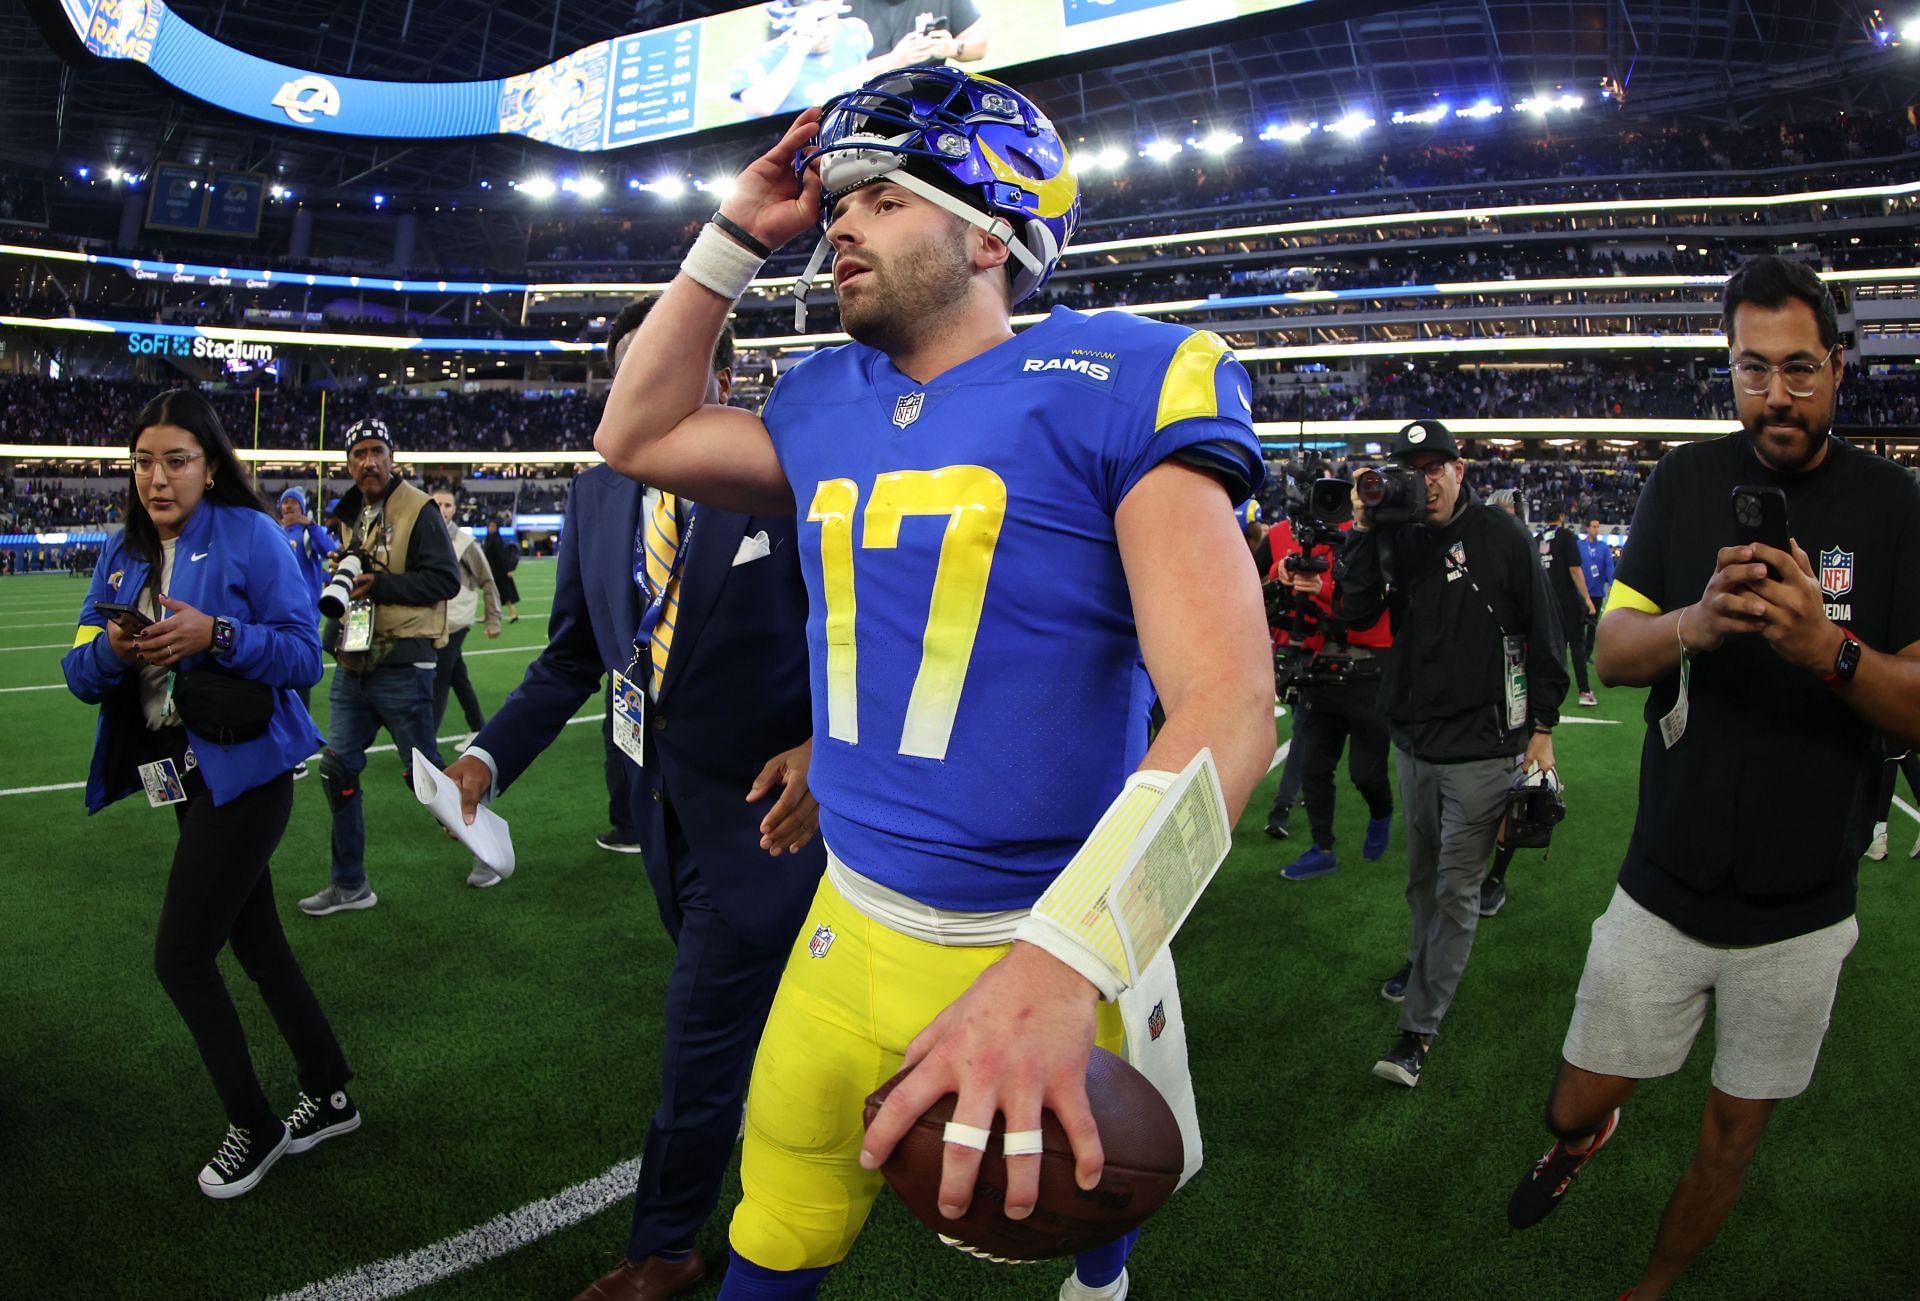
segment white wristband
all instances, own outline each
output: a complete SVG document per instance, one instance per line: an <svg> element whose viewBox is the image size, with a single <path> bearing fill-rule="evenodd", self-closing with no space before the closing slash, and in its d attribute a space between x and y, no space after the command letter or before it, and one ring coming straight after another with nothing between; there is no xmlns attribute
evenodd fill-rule
<svg viewBox="0 0 1920 1301"><path fill-rule="evenodd" d="M743 295L763 266L761 259L709 223L705 225L683 261L681 269L689 278L730 301L736 301Z"/></svg>

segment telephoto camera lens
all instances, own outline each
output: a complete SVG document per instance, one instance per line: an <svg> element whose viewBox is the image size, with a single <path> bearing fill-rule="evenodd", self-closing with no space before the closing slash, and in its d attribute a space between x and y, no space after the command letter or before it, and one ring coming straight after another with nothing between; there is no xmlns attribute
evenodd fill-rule
<svg viewBox="0 0 1920 1301"><path fill-rule="evenodd" d="M318 609L323 616L339 620L345 616L351 597L351 590L354 583L364 570L364 560L359 554L350 552L342 558L337 568L318 598Z"/></svg>

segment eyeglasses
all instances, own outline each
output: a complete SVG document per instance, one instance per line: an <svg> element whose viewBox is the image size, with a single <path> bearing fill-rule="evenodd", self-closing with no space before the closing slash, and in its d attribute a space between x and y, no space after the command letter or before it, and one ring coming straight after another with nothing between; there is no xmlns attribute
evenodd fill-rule
<svg viewBox="0 0 1920 1301"><path fill-rule="evenodd" d="M1826 369L1836 348L1836 343L1818 362L1794 360L1776 366L1753 360L1745 360L1735 363L1732 368L1735 380L1741 391L1751 396L1765 396L1770 389L1773 373L1781 374L1788 392L1792 397L1804 398L1814 395L1818 375Z"/></svg>
<svg viewBox="0 0 1920 1301"><path fill-rule="evenodd" d="M184 473L193 462L203 459L203 453L173 452L160 457L144 453L132 455L129 463L134 477L144 480L152 478L157 465L164 465L169 479Z"/></svg>
<svg viewBox="0 0 1920 1301"><path fill-rule="evenodd" d="M1410 466L1417 473L1421 474L1428 479L1438 479L1444 477L1448 467L1452 462L1448 459L1442 459L1430 463L1424 467Z"/></svg>

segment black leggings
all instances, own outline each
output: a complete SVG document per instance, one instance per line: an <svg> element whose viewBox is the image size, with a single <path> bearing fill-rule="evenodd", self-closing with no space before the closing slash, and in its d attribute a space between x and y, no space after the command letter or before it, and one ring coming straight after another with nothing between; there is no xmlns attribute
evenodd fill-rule
<svg viewBox="0 0 1920 1301"><path fill-rule="evenodd" d="M342 1087L351 1076L340 1047L286 940L274 903L269 861L286 827L292 807L292 773L283 773L217 808L197 769L186 777L187 802L175 806L180 833L155 937L154 969L194 1039L231 1124L252 1130L278 1119L252 1067L244 1030L215 959L227 944L260 993L295 1058L301 1089L318 1098Z"/></svg>

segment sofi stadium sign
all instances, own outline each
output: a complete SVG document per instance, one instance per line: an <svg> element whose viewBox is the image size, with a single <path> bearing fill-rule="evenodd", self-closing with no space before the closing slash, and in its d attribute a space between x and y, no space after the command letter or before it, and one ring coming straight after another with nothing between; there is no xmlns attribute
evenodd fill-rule
<svg viewBox="0 0 1920 1301"><path fill-rule="evenodd" d="M913 27L904 37L895 33L900 0L782 0L601 40L541 67L499 79L421 84L352 78L276 63L233 48L189 23L160 0L59 0L66 18L92 55L141 63L174 87L218 107L283 127L371 138L447 138L513 134L579 152L609 150L774 115L784 116L859 84L890 51L953 25L933 0L912 6ZM1308 5L1312 0L975 0L979 17L951 35L971 52L970 71L990 71L1247 16Z"/></svg>
<svg viewBox="0 0 1920 1301"><path fill-rule="evenodd" d="M133 333L127 336L127 352L132 355L173 357L222 362L268 363L276 359L276 350L271 344L218 339L202 336Z"/></svg>

